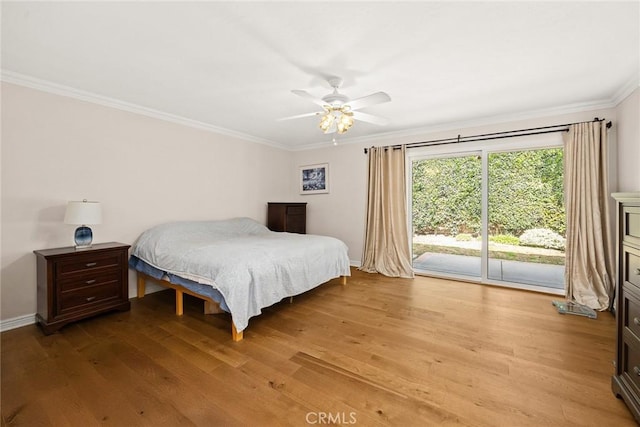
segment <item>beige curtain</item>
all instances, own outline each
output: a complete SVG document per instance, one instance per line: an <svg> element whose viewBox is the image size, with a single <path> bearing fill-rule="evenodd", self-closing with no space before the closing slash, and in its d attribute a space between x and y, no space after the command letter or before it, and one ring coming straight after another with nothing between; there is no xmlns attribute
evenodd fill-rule
<svg viewBox="0 0 640 427"><path fill-rule="evenodd" d="M365 236L363 259L360 270L373 273L377 272L387 276L409 278L414 277L411 258L407 225L407 211L405 161L405 146L400 149L373 147L369 149L368 199Z"/></svg>
<svg viewBox="0 0 640 427"><path fill-rule="evenodd" d="M607 131L604 122L596 121L571 125L567 134L564 135L565 153L565 184L567 224L566 260L565 279L567 300L572 300L597 310L608 310L611 301L614 285L613 277L614 265L611 249L611 238L608 208L608 178Z"/></svg>

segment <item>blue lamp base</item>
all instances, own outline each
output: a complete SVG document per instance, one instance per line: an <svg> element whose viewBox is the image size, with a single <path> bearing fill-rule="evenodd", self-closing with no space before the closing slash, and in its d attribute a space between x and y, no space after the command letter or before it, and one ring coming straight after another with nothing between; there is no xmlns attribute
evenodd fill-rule
<svg viewBox="0 0 640 427"><path fill-rule="evenodd" d="M74 240L76 245L76 249L87 248L91 247L92 239L93 238L92 231L89 227L83 225L79 227L75 230Z"/></svg>

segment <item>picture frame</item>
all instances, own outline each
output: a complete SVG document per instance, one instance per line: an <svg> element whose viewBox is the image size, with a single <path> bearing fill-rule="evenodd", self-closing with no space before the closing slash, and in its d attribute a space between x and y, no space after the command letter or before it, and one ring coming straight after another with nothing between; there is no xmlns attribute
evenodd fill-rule
<svg viewBox="0 0 640 427"><path fill-rule="evenodd" d="M329 163L320 163L322 164L307 165L299 167L299 184L300 194L306 195L307 194L324 194L329 193Z"/></svg>

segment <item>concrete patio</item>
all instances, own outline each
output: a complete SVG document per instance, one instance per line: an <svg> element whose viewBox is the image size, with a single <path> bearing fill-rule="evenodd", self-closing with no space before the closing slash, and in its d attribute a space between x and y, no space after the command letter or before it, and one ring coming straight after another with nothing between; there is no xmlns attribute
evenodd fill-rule
<svg viewBox="0 0 640 427"><path fill-rule="evenodd" d="M520 283L556 289L564 289L564 266L516 261L495 259L489 258L488 263L489 268L488 275L489 279L516 283ZM425 253L413 260L413 267L417 270L430 271L442 273L475 277L481 277L481 258L473 256L432 253Z"/></svg>

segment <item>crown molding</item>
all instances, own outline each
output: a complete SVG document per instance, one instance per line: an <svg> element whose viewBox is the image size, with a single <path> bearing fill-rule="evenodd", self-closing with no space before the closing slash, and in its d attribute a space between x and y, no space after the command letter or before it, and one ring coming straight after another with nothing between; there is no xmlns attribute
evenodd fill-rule
<svg viewBox="0 0 640 427"><path fill-rule="evenodd" d="M0 80L5 82L38 90L58 95L72 98L149 117L215 133L288 151L290 148L272 141L195 120L130 103L98 94L73 88L19 73L2 69L0 73Z"/></svg>
<svg viewBox="0 0 640 427"><path fill-rule="evenodd" d="M619 90L614 93L612 100L615 105L616 106L626 99L630 95L637 89L640 87L640 74L634 74Z"/></svg>
<svg viewBox="0 0 640 427"><path fill-rule="evenodd" d="M1 81L101 105L153 118L215 133L288 151L305 151L330 147L332 142L322 142L296 147L291 147L262 138L179 116L70 87L7 70L0 70L0 77ZM578 103L557 107L526 111L510 114L489 116L470 120L466 120L444 123L418 128L413 128L405 130L379 133L375 135L350 138L341 138L339 144L373 143L393 138L400 139L420 138L427 134L524 120L548 117L594 110L614 108L640 86L639 76L634 75L608 99Z"/></svg>

